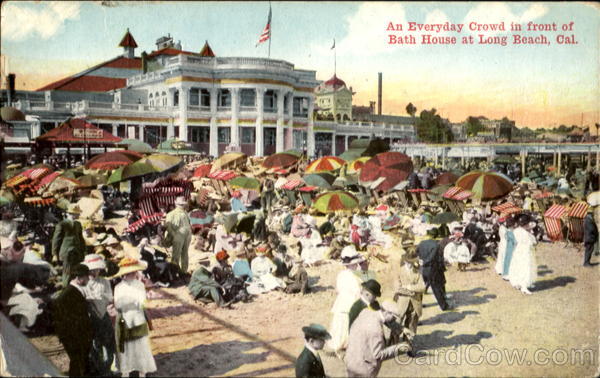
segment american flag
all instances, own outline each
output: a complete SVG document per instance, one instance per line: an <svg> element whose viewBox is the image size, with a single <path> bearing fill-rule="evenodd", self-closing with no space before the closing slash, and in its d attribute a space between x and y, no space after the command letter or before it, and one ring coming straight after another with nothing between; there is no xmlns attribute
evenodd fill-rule
<svg viewBox="0 0 600 378"><path fill-rule="evenodd" d="M271 11L271 7L270 6L269 11L267 23L261 35L260 36L258 41L256 45L257 46L261 43L265 42L265 41L269 40L271 32L271 15L272 15Z"/></svg>

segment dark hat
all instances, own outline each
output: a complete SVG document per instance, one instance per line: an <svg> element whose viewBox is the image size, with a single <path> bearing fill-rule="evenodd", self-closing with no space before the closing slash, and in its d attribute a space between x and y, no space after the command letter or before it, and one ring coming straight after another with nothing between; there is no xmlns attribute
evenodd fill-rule
<svg viewBox="0 0 600 378"><path fill-rule="evenodd" d="M85 265L81 263L77 265L72 269L71 274L72 277L80 277L89 275L89 268Z"/></svg>
<svg viewBox="0 0 600 378"><path fill-rule="evenodd" d="M305 336L309 338L327 340L331 339L331 335L329 333L322 325L313 323L308 326L303 327L302 330L304 332Z"/></svg>
<svg viewBox="0 0 600 378"><path fill-rule="evenodd" d="M361 286L370 292L376 297L380 297L381 295L381 286L376 280L372 279L369 280L365 282Z"/></svg>

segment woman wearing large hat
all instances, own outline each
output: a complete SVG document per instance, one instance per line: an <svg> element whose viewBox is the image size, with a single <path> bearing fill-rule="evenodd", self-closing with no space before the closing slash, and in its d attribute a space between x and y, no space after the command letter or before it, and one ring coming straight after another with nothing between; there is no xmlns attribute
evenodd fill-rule
<svg viewBox="0 0 600 378"><path fill-rule="evenodd" d="M119 264L119 272L115 275L123 280L115 287L114 296L114 302L118 314L116 328L117 345L119 353L119 370L125 375L136 369L144 377L146 373L156 371L156 366L150 345L149 334L149 327L144 310L144 305L146 298L146 290L144 285L138 278L138 272L145 270L148 265L143 262L126 256Z"/></svg>

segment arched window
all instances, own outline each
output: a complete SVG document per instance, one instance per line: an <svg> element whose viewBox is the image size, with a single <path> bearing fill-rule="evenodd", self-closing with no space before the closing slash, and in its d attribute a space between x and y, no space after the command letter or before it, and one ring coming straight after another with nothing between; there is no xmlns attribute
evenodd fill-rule
<svg viewBox="0 0 600 378"><path fill-rule="evenodd" d="M153 98L153 94L151 92L149 95L149 102L148 102L150 106L153 106L154 104Z"/></svg>

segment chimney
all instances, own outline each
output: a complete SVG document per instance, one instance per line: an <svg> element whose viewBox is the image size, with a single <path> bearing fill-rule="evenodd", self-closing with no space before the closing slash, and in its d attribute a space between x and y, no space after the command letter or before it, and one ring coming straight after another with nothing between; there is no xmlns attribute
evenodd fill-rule
<svg viewBox="0 0 600 378"><path fill-rule="evenodd" d="M144 74L147 73L147 54L144 50L144 52L142 52L141 57L142 71Z"/></svg>
<svg viewBox="0 0 600 378"><path fill-rule="evenodd" d="M371 115L374 114L375 110L375 106L376 102L374 101L370 101L369 104L370 113Z"/></svg>
<svg viewBox="0 0 600 378"><path fill-rule="evenodd" d="M7 93L8 101L8 105L6 106L12 106L12 103L15 99L15 85L16 75L13 73L9 73L7 76L7 89L8 89Z"/></svg>
<svg viewBox="0 0 600 378"><path fill-rule="evenodd" d="M378 115L381 115L382 113L382 74L380 71L378 74Z"/></svg>

